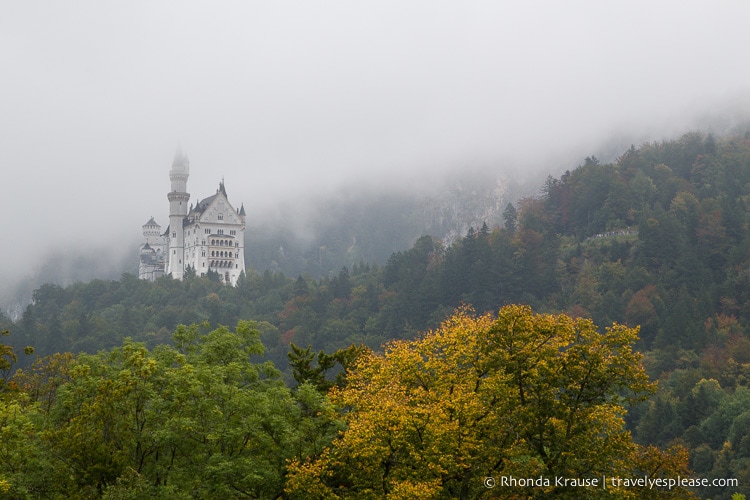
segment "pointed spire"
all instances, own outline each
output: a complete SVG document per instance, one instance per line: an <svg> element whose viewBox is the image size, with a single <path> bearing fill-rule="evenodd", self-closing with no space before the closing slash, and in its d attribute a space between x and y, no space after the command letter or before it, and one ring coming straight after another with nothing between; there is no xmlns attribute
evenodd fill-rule
<svg viewBox="0 0 750 500"><path fill-rule="evenodd" d="M225 198L227 195L224 184L224 179L222 176L222 179L219 185L219 191L224 194Z"/></svg>
<svg viewBox="0 0 750 500"><path fill-rule="evenodd" d="M185 173L189 173L189 161L187 156L179 145L175 154L172 166L172 171L181 171Z"/></svg>
<svg viewBox="0 0 750 500"><path fill-rule="evenodd" d="M239 213L239 215L244 216L246 215L244 207L244 203L242 203L241 206Z"/></svg>

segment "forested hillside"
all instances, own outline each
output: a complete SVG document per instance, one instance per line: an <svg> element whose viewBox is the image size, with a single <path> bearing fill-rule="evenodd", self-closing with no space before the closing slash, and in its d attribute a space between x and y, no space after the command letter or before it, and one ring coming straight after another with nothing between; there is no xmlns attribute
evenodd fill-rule
<svg viewBox="0 0 750 500"><path fill-rule="evenodd" d="M65 287L46 284L34 292L33 301L17 323L0 316L0 326L12 332L7 341L19 351L28 345L36 349L34 356L20 356L17 365L28 368L33 357L68 351L93 353L122 346L126 336L146 350L172 344L179 324L207 323L211 329L251 319L265 350L262 359L272 361L285 375L274 374L259 390L268 391L281 380L292 383L294 369L286 363L290 345L311 348L306 359L315 366L313 353L322 350L331 353L360 343L379 353L390 339L419 339L418 332L434 328L464 305L495 314L506 304L527 304L537 311L590 319L602 328L615 323L641 328L633 346L642 353L645 371L658 385L645 402L631 397L625 419L636 444L688 450L687 465L695 477L739 479L739 488L701 488L698 495L718 499L750 491L750 343L746 325L750 325L750 136L717 137L693 131L677 140L632 147L610 165L590 157L577 169L546 181L537 194L504 207L502 224L478 224L450 246L429 235L421 237L411 249L393 254L382 268L362 261L322 280L270 272L245 275L234 289L209 279L192 276L181 283L165 278L150 284L127 274L116 281L97 281ZM293 483L327 492L333 483L310 478L311 467L320 472L349 456L344 447L306 463L302 451L296 458ZM348 394L339 394L334 403L351 406ZM365 480L353 473L339 480L357 483ZM129 343L111 352L121 357ZM327 427L323 433L331 440L336 433ZM334 425L352 426L354 421L338 422ZM462 491L455 484L444 491ZM198 367L205 357L189 362ZM671 471L681 468L676 457ZM79 356L90 365L94 358Z"/></svg>
<svg viewBox="0 0 750 500"><path fill-rule="evenodd" d="M428 179L385 180L380 184L351 182L334 190L278 199L270 206L254 206L248 217L245 238L246 267L291 276L305 275L316 279L337 274L345 266L351 269L356 263L384 264L393 252L410 248L419 237L425 234L451 242L465 235L468 229L486 222L492 226L501 224L503 209L507 203L536 190L543 177L502 175L486 168L462 168L460 173L432 172ZM39 260L41 265L22 279L9 280L0 292L0 310L15 318L20 317L35 289L50 283L66 286L78 282L88 282L95 278L113 280L125 273L138 275L137 250L140 240L128 241L124 234L115 245L116 249L109 247L92 247L85 250L74 246L60 247Z"/></svg>
<svg viewBox="0 0 750 500"><path fill-rule="evenodd" d="M384 263L394 251L410 248L419 236L426 234L449 242L462 237L471 226L481 226L482 221L494 226L502 221L502 211L506 204L522 196L528 189L535 190L539 179L528 179L522 184L518 179L486 169L463 168L460 173L433 172L427 179L389 179L381 185L365 185L354 183L329 194L282 201L269 213L259 212L249 217L245 243L247 264L254 269L280 271L290 276L305 274L316 278L337 273L344 266L350 267L359 262Z"/></svg>

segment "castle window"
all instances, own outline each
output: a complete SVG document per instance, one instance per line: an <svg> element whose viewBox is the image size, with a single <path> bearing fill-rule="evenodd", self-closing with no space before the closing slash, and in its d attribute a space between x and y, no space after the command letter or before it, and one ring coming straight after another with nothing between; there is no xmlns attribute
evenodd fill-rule
<svg viewBox="0 0 750 500"><path fill-rule="evenodd" d="M236 235L236 230L230 230L230 235Z"/></svg>
<svg viewBox="0 0 750 500"><path fill-rule="evenodd" d="M205 230L205 234L210 234L210 229L208 228L206 229Z"/></svg>
<svg viewBox="0 0 750 500"><path fill-rule="evenodd" d="M219 213L221 214L218 214L218 220L223 220L224 218L223 214Z"/></svg>

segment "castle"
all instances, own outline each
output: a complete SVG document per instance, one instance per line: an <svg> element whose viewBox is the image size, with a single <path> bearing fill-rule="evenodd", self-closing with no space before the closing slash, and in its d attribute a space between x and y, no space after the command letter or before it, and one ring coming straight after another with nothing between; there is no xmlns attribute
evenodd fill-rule
<svg viewBox="0 0 750 500"><path fill-rule="evenodd" d="M172 189L167 195L170 206L169 225L162 234L161 227L152 217L142 226L144 241L140 248L139 278L152 281L166 274L181 280L188 273L204 276L211 272L216 272L224 283L235 285L241 273L245 271L244 248L245 212L244 203L238 211L229 203L222 179L215 194L200 201L188 208L189 194L186 186L189 175L189 162L187 157L178 149L169 174Z"/></svg>

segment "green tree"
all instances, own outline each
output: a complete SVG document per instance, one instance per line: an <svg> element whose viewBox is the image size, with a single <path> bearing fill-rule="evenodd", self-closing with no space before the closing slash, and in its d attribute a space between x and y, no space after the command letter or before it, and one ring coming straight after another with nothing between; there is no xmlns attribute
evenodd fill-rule
<svg viewBox="0 0 750 500"><path fill-rule="evenodd" d="M243 320L234 331L224 327L209 331L206 325L181 326L174 332L175 347L161 346L149 351L144 344L126 340L121 347L93 355L80 355L74 360L56 356L19 377L20 394L0 411L1 434L0 465L7 466L0 475L0 488L6 488L9 494L85 498L276 498L283 493L287 459L314 456L333 438L336 426L327 398L306 385L293 393L281 381L280 374L269 362L258 363L253 360L264 352L256 325Z"/></svg>
<svg viewBox="0 0 750 500"><path fill-rule="evenodd" d="M10 345L0 343L0 401L2 401L1 397L4 392L15 387L10 385L9 383L14 365L18 360L18 356L14 348ZM34 348L28 345L24 350L25 355L29 355L34 352ZM10 330L0 330L0 335L5 336L10 336Z"/></svg>
<svg viewBox="0 0 750 500"><path fill-rule="evenodd" d="M290 350L288 358L294 379L299 384L309 383L323 394L335 385L342 387L345 383L346 371L362 356L369 352L368 347L361 345L357 346L352 345L347 348L338 350L332 354L328 354L321 350L316 354L311 351L311 346L303 349L290 342ZM327 373L338 366L339 367L334 379L326 378Z"/></svg>
<svg viewBox="0 0 750 500"><path fill-rule="evenodd" d="M506 229L511 232L511 233L515 231L517 222L517 213L516 209L512 203L508 203L505 208L503 212L503 217Z"/></svg>

